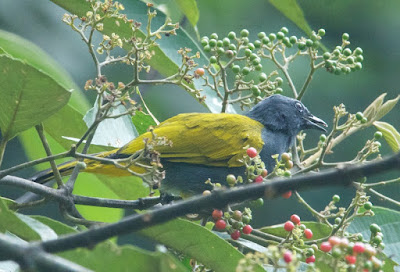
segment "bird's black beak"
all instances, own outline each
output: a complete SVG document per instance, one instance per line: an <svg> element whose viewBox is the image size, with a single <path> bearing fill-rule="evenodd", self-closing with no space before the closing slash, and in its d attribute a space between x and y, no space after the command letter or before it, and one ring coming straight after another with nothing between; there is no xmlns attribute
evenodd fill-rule
<svg viewBox="0 0 400 272"><path fill-rule="evenodd" d="M321 119L311 114L303 118L306 120L306 123L309 128L313 128L324 131L324 132L328 131L323 127L328 127L328 125Z"/></svg>

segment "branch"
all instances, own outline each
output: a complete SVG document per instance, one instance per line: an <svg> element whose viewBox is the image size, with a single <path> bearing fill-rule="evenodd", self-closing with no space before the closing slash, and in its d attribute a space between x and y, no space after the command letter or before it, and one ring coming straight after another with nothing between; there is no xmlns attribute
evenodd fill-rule
<svg viewBox="0 0 400 272"><path fill-rule="evenodd" d="M284 178L280 178L270 182L258 184L253 184L233 189L222 191L218 191L206 196L196 196L187 200L178 201L174 204L164 206L146 213L129 216L116 223L111 224L75 234L63 236L56 240L43 241L38 243L46 252L58 252L80 247L87 247L115 236L137 231L152 226L169 221L175 218L191 213L196 213L207 208L221 208L229 204L262 197L269 198L273 198L282 194L290 190L296 190L309 188L313 187L338 185L345 186L352 184L353 180L366 176L370 176L393 169L400 169L400 152L385 159L371 163L360 165L354 165L342 168L332 169L315 174L306 174L302 176L293 177L289 180Z"/></svg>
<svg viewBox="0 0 400 272"><path fill-rule="evenodd" d="M21 269L25 271L42 271L77 272L92 271L88 269L77 264L57 256L49 254L44 251L39 246L17 241L11 237L0 233L0 260L12 260L16 262L20 265Z"/></svg>

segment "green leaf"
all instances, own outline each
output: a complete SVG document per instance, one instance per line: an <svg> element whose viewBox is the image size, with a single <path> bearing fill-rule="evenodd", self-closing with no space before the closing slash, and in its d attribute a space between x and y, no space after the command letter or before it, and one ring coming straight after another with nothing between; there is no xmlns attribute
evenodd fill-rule
<svg viewBox="0 0 400 272"><path fill-rule="evenodd" d="M369 120L373 120L378 112L383 103L383 101L386 95L386 93L383 93L377 98L364 110L363 115Z"/></svg>
<svg viewBox="0 0 400 272"><path fill-rule="evenodd" d="M179 8L182 12L187 18L193 27L195 27L199 19L199 11L197 7L197 2L194 0L175 0L175 1Z"/></svg>
<svg viewBox="0 0 400 272"><path fill-rule="evenodd" d="M391 124L384 122L378 121L376 121L372 124L383 134L384 138L393 151L396 152L400 151L400 134Z"/></svg>
<svg viewBox="0 0 400 272"><path fill-rule="evenodd" d="M177 219L166 223L148 228L141 231L139 233L145 236L147 236L167 246L196 259L210 269L217 271L235 271L239 261L245 256L237 250L231 245L217 235L205 228L192 222L182 219ZM256 266L254 271L264 271L261 266Z"/></svg>
<svg viewBox="0 0 400 272"><path fill-rule="evenodd" d="M7 140L11 139L21 132L28 129L33 126L38 124L62 108L67 103L71 93L68 91L52 78L45 73L22 61L6 55L0 55L0 67L3 67L0 71L0 92L2 95L0 102L0 127L3 137Z"/></svg>
<svg viewBox="0 0 400 272"><path fill-rule="evenodd" d="M139 134L140 135L146 132L150 126L156 126L156 124L151 116L141 111L136 111L134 116L132 116L132 121L137 130Z"/></svg>
<svg viewBox="0 0 400 272"><path fill-rule="evenodd" d="M281 12L282 12L284 16L285 16L293 22L308 35L311 35L312 31L306 20L303 12L301 8L298 4L296 0L269 0L270 3Z"/></svg>
<svg viewBox="0 0 400 272"><path fill-rule="evenodd" d="M19 218L15 213L9 210L6 204L1 198L0 201L0 232L4 233L8 231L9 232L27 241L38 240L41 238L37 232L36 232Z"/></svg>
<svg viewBox="0 0 400 272"><path fill-rule="evenodd" d="M181 63L181 56L177 54L177 50L184 47L191 48L193 52L202 51L199 47L183 29L176 30L177 36L165 37L158 41L159 45L153 49L154 55L148 62L150 66L158 71L162 75L166 77L173 75L177 72ZM137 21L142 23L142 29L145 29L147 20L147 7L143 2L137 1L128 1L120 1L126 8L125 12L128 18L133 18ZM204 105L212 112L220 112L221 107L220 102L215 102L220 100L214 91L207 87L203 87L201 80L195 80L191 86L192 88L203 89L202 94L206 96ZM67 1L59 0L51 0L56 4L70 12L82 18L90 8L88 3L80 0L71 0ZM104 20L104 34L109 35L113 33L118 33L121 38L129 38L131 34L131 28L121 20L118 27L114 20ZM152 21L153 28L162 25L166 17L159 13ZM203 53L199 59L195 59L199 67L208 64L208 60ZM144 32L138 34L138 38L144 38ZM127 46L125 49L129 49Z"/></svg>
<svg viewBox="0 0 400 272"><path fill-rule="evenodd" d="M312 240L324 238L329 236L332 230L328 225L320 223L309 221L311 222L303 222L302 220L302 224L306 225L306 227L312 230L313 234ZM260 231L277 236L284 238L287 236L288 232L284 230L284 224L277 224L279 225L270 226L261 228Z"/></svg>
<svg viewBox="0 0 400 272"><path fill-rule="evenodd" d="M361 233L365 237L370 237L371 233L369 228L371 224L375 223L380 226L384 235L383 241L386 245L383 251L386 256L380 256L384 258L385 264L383 271L394 271L394 266L400 264L400 237L398 231L400 227L400 213L396 211L382 207L374 206L373 209L375 216L369 217L371 216L357 217L355 218L347 229L347 231L354 233Z"/></svg>
<svg viewBox="0 0 400 272"><path fill-rule="evenodd" d="M379 120L392 110L399 100L400 99L400 95L395 98L396 99L389 100L382 105L381 106L379 109L378 113L376 115L374 120Z"/></svg>

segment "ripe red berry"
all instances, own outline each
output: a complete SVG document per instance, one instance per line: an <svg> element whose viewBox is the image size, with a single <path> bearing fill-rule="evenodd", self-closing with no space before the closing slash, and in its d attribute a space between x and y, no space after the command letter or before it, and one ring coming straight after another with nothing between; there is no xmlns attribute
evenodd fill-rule
<svg viewBox="0 0 400 272"><path fill-rule="evenodd" d="M353 252L356 253L363 253L365 250L365 246L364 244L360 242L356 242L353 247Z"/></svg>
<svg viewBox="0 0 400 272"><path fill-rule="evenodd" d="M226 222L224 220L220 219L221 220L217 220L215 224L215 228L218 230L224 230L226 227Z"/></svg>
<svg viewBox="0 0 400 272"><path fill-rule="evenodd" d="M291 215L290 219L294 224L299 225L300 225L300 217L298 215L294 214L292 215Z"/></svg>
<svg viewBox="0 0 400 272"><path fill-rule="evenodd" d="M293 230L294 226L293 222L289 221L287 221L284 225L284 229L289 232Z"/></svg>
<svg viewBox="0 0 400 272"><path fill-rule="evenodd" d="M355 264L356 262L356 256L351 255L347 255L345 258L348 264Z"/></svg>
<svg viewBox="0 0 400 272"><path fill-rule="evenodd" d="M333 246L334 246L339 244L341 240L339 237L335 236L330 236L332 237L329 237L328 241L332 247Z"/></svg>
<svg viewBox="0 0 400 272"><path fill-rule="evenodd" d="M256 157L258 153L256 149L252 147L251 147L249 148L248 148L246 152L249 157L252 158Z"/></svg>
<svg viewBox="0 0 400 272"><path fill-rule="evenodd" d="M307 258L305 259L307 260L305 260L307 264L310 263L314 263L316 259L315 256L316 255L313 255Z"/></svg>
<svg viewBox="0 0 400 272"><path fill-rule="evenodd" d="M290 263L292 260L292 253L291 251L287 251L283 254L283 258L286 263Z"/></svg>
<svg viewBox="0 0 400 272"><path fill-rule="evenodd" d="M313 234L311 230L309 229L305 229L304 232L304 234L307 239L311 239L313 236Z"/></svg>
<svg viewBox="0 0 400 272"><path fill-rule="evenodd" d="M199 76L203 76L205 74L205 70L202 68L198 68L195 70L195 74Z"/></svg>
<svg viewBox="0 0 400 272"><path fill-rule="evenodd" d="M332 249L332 245L328 242L322 242L320 246L320 250L324 252L328 252Z"/></svg>
<svg viewBox="0 0 400 272"><path fill-rule="evenodd" d="M235 231L231 233L231 238L234 240L238 240L239 239L241 234L239 230L235 230Z"/></svg>
<svg viewBox="0 0 400 272"><path fill-rule="evenodd" d="M252 232L253 228L249 225L245 225L242 230L243 233L246 234L250 234Z"/></svg>
<svg viewBox="0 0 400 272"><path fill-rule="evenodd" d="M216 210L213 210L212 214L212 218L215 220L221 219L223 215L223 212L220 210L214 209Z"/></svg>
<svg viewBox="0 0 400 272"><path fill-rule="evenodd" d="M257 176L254 180L255 183L261 183L263 181L263 177L260 175L261 176Z"/></svg>
<svg viewBox="0 0 400 272"><path fill-rule="evenodd" d="M292 191L289 191L283 194L282 195L283 198L287 199L291 197L292 193Z"/></svg>

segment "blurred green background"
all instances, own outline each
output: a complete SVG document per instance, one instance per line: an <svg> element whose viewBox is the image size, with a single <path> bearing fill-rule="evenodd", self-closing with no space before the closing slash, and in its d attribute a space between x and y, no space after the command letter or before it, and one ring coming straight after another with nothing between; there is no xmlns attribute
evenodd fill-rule
<svg viewBox="0 0 400 272"><path fill-rule="evenodd" d="M400 55L400 21L398 17L400 10L400 2L396 0L379 1L371 0L339 1L321 0L303 0L300 4L307 20L313 30L323 28L327 31L322 43L330 49L341 43L342 32L350 33L350 48L363 47L364 53L363 70L345 75L338 76L319 70L315 75L303 102L317 116L330 123L333 117L332 106L345 103L349 112L363 111L381 92L388 92L387 98L392 99L400 93L398 88ZM95 74L94 68L87 50L77 34L71 31L61 20L64 10L47 0L26 1L22 0L1 0L0 5L0 29L15 33L33 42L43 49L66 69L81 88L88 79L94 78ZM225 0L197 0L200 13L198 28L200 36L209 35L214 32L224 37L230 31L238 32L243 28L250 30L250 40L255 38L258 32L263 31L267 33L276 32L283 26L289 27L290 34L299 36L306 35L266 0L239 1ZM207 110L181 89L173 86L143 88L145 101L160 121L182 112L203 112ZM289 200L279 199L265 202L264 208L255 210L255 227L270 224L280 223L288 219L292 213L297 213L305 219L312 219L293 197ZM371 128L348 139L335 149L335 153L329 156L326 160L333 161L352 159L367 140L373 137L375 129ZM304 192L303 196L315 209L322 209L330 200L334 193L341 195L343 205L349 202L354 192L351 188L338 188L334 187ZM6 151L6 157L3 168L20 163L26 160L17 139L13 138ZM305 74L308 70L307 63L299 61L290 71L297 88L302 86ZM391 123L400 131L400 107L399 105L383 120ZM110 75L123 81L129 74L121 65L108 68ZM309 132L306 145L312 147L318 140L319 132ZM2 195L16 197L20 192L1 187ZM399 190L397 186L386 191L389 196L399 195ZM391 153L386 143L382 141L382 155ZM284 85L284 94L291 95L288 85ZM264 66L265 72L269 73L273 67ZM24 176L29 176L33 170L20 173ZM28 213L47 212L42 210L32 210ZM373 204L381 204L378 199L373 199ZM188 22L182 21L183 26L187 28ZM92 101L95 97L89 96Z"/></svg>

